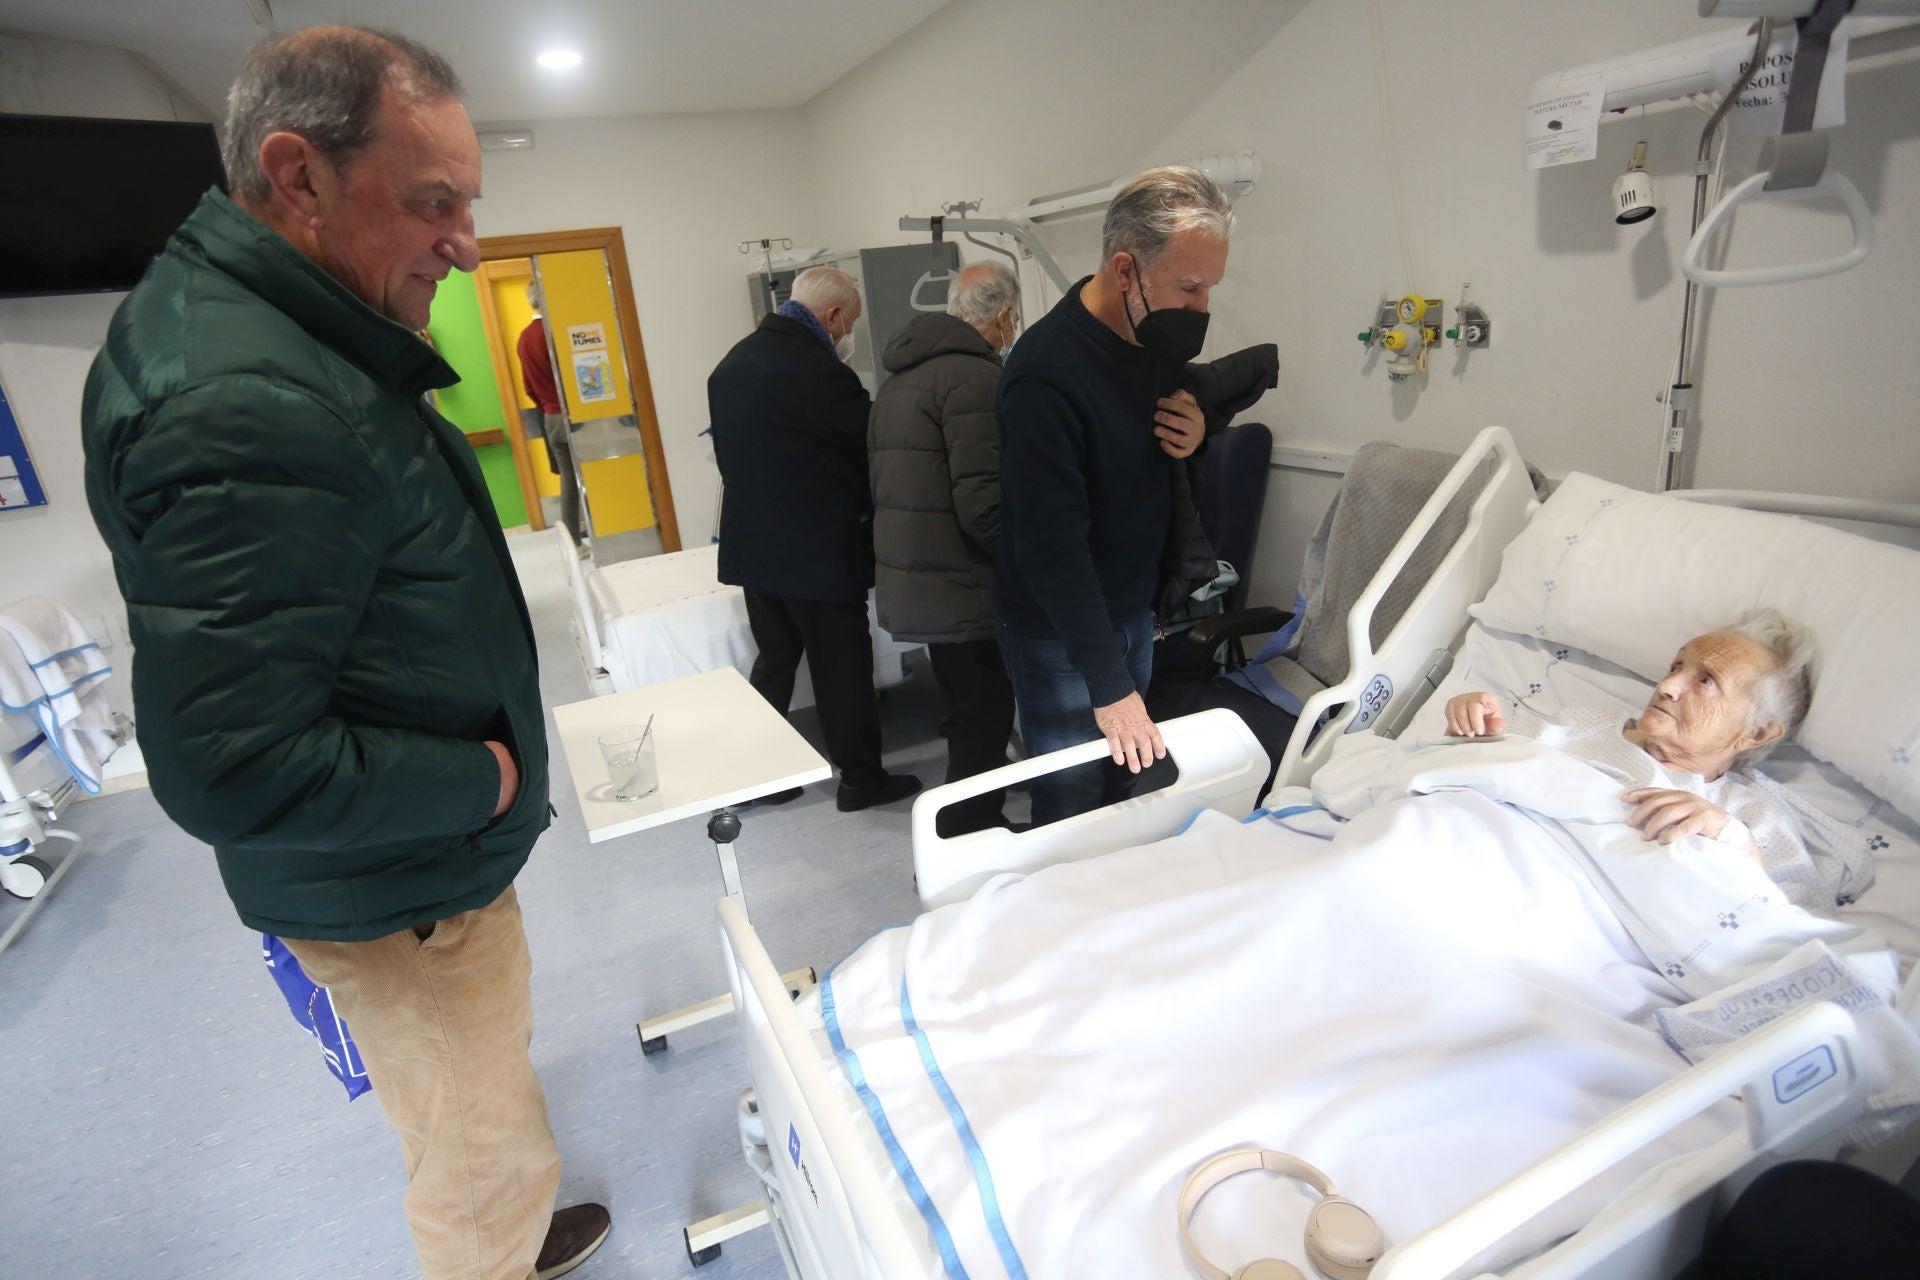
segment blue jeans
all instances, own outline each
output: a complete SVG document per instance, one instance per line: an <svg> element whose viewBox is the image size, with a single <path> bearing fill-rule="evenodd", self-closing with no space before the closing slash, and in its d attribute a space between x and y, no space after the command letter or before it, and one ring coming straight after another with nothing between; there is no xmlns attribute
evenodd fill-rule
<svg viewBox="0 0 1920 1280"><path fill-rule="evenodd" d="M1014 690L1023 745L1030 758L1103 737L1096 723L1086 682L1069 660L1065 643L1055 637L1039 638L1015 633L1002 624L999 629L1002 652ZM1133 774L1106 761L1077 767L1034 780L1032 784L1032 818L1036 825L1054 822L1123 799L1133 793ZM1144 696L1152 670L1152 615L1144 610L1116 630L1136 689Z"/></svg>

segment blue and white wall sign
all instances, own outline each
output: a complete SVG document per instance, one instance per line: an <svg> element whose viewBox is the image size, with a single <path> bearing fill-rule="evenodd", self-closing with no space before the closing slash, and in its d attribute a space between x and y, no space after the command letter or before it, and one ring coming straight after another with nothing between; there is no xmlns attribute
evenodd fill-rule
<svg viewBox="0 0 1920 1280"><path fill-rule="evenodd" d="M0 512L46 505L46 499L4 389L0 386Z"/></svg>

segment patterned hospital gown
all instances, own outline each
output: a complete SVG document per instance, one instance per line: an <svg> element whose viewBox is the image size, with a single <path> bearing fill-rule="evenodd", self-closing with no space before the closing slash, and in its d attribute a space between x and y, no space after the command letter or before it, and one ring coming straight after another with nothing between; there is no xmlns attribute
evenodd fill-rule
<svg viewBox="0 0 1920 1280"><path fill-rule="evenodd" d="M1872 880L1871 855L1843 838L1839 823L1796 798L1788 790L1752 769L1733 770L1710 782L1701 774L1671 769L1623 737L1623 723L1607 712L1577 707L1561 708L1552 720L1509 700L1505 732L1537 740L1618 779L1623 791L1638 788L1674 789L1700 796L1725 811L1732 819L1717 839L1723 844L1744 850L1750 843L1759 849L1763 868L1794 904L1827 917L1863 892ZM1809 847L1807 835L1812 836L1820 851Z"/></svg>

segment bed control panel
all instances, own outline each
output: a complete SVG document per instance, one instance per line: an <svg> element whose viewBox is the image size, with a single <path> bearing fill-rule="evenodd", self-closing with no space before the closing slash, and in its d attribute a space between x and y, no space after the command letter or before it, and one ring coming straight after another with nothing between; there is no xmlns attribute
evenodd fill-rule
<svg viewBox="0 0 1920 1280"><path fill-rule="evenodd" d="M1793 1102L1835 1077L1838 1073L1833 1052L1830 1046L1823 1044L1805 1052L1776 1070L1772 1077L1775 1100L1783 1105Z"/></svg>

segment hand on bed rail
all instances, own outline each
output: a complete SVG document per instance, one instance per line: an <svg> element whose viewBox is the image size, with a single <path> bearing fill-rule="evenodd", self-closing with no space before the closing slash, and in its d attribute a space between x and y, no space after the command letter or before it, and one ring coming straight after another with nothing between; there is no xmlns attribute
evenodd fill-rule
<svg viewBox="0 0 1920 1280"><path fill-rule="evenodd" d="M1142 697L1136 692L1119 701L1093 710L1096 723L1104 735L1114 763L1127 766L1132 773L1138 773L1156 760L1165 758L1166 750L1160 731L1148 715Z"/></svg>
<svg viewBox="0 0 1920 1280"><path fill-rule="evenodd" d="M1496 735L1502 732L1506 723L1497 696L1486 692L1477 692L1454 696L1445 706L1446 723L1450 734L1461 737L1476 737Z"/></svg>

